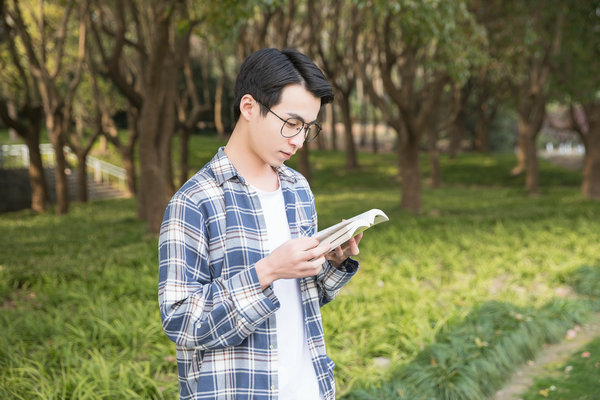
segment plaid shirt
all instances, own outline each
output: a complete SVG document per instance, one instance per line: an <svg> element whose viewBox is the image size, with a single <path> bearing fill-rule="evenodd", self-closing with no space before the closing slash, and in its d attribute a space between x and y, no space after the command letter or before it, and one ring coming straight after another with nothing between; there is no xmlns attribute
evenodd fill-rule
<svg viewBox="0 0 600 400"><path fill-rule="evenodd" d="M158 295L163 328L168 337L176 343L180 399L278 399L277 344L275 316L279 303L270 286L262 292L254 264L267 255L267 231L258 195L237 172L221 148L212 160L199 171L173 196L166 209L159 239L159 276ZM318 275L299 280L308 343L321 392L326 400L335 399L334 362L326 355L320 307L333 299L344 284L348 282L359 267L356 261L349 259L343 272L326 262ZM277 169L283 193L288 221L292 238L314 235L317 228L317 218L313 194L303 176L285 165Z"/></svg>

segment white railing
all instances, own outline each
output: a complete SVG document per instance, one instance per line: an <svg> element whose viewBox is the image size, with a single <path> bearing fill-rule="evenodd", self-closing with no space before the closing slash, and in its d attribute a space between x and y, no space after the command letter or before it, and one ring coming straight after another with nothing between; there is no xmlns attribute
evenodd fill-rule
<svg viewBox="0 0 600 400"><path fill-rule="evenodd" d="M87 156L86 161L87 170L97 183L104 183L117 184L122 187L126 186L126 170L92 156ZM27 168L29 164L29 152L26 145L21 144L17 145L1 145L0 150L0 168ZM40 144L40 150L43 166L49 168L55 166L55 153L52 144ZM75 164L77 163L77 158L70 148L65 146L64 148L65 156L68 162Z"/></svg>

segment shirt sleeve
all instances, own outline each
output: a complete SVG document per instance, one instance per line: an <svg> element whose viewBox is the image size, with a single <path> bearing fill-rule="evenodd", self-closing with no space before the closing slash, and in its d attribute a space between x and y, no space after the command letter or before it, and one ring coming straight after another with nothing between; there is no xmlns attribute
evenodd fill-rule
<svg viewBox="0 0 600 400"><path fill-rule="evenodd" d="M318 290L320 306L323 306L334 299L345 284L349 282L351 278L355 275L359 267L358 261L348 258L343 264L344 268L340 269L335 268L328 260L323 265L322 269L316 277L316 283ZM317 232L318 222L315 203L314 199L314 195L310 192L312 203L312 214L313 234Z"/></svg>
<svg viewBox="0 0 600 400"><path fill-rule="evenodd" d="M238 345L252 333L279 308L279 302L270 289L262 292L254 264L250 265L241 272L227 279L212 276L209 260L206 219L195 204L183 195L175 195L167 206L161 227L159 242L159 275L158 294L161 317L163 328L168 337L178 345L203 349L215 349Z"/></svg>

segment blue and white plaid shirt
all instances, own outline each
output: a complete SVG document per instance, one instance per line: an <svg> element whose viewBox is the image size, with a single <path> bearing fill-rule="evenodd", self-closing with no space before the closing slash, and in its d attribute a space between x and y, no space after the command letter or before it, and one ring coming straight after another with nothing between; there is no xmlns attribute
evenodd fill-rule
<svg viewBox="0 0 600 400"><path fill-rule="evenodd" d="M163 328L168 337L176 343L180 399L278 399L277 344L275 316L279 303L270 286L262 292L255 268L256 262L268 255L266 226L258 195L237 172L221 148L212 160L193 176L173 197L166 208L159 240L159 276L158 295ZM318 276L301 279L300 284L307 340L322 395L327 400L335 399L334 362L326 355L320 307L332 300L358 269L357 261L348 260L345 272L337 269L326 262ZM314 235L317 228L317 217L313 195L305 178L283 164L277 171L283 193L288 221L292 238Z"/></svg>

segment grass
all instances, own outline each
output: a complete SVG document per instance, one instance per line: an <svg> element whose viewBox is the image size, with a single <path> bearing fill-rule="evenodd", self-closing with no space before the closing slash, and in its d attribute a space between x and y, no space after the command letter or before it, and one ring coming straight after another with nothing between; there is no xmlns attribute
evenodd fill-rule
<svg viewBox="0 0 600 400"><path fill-rule="evenodd" d="M480 399L504 381L508 373L547 342L561 339L569 326L584 322L589 311L598 308L598 294L592 280L600 274L600 204L581 198L579 192L580 174L540 162L541 195L532 198L524 193L522 179L508 174L515 161L513 156L463 155L456 159L442 158L443 186L435 190L424 188L422 214L414 215L400 210L394 155L360 154L361 170L345 171L343 153L315 152L310 155L315 174L313 184L321 228L368 208L382 208L392 220L367 232L361 244L361 270L335 301L322 309L328 352L335 362L339 399ZM174 347L161 332L156 295L156 238L145 235L145 226L135 218L134 200L109 200L74 206L68 216L36 215L27 211L0 216L0 228L4 249L0 274L0 398L30 399L109 398L176 398L177 389ZM191 164L200 168L223 142L211 138L194 137L190 153ZM425 179L429 172L426 157L421 161Z"/></svg>
<svg viewBox="0 0 600 400"><path fill-rule="evenodd" d="M600 391L600 381L598 378L600 375L600 336L571 355L569 359L549 372L548 375L537 379L533 386L520 397L524 400L537 400L544 399L567 400L575 399L582 400L590 400L597 399Z"/></svg>

